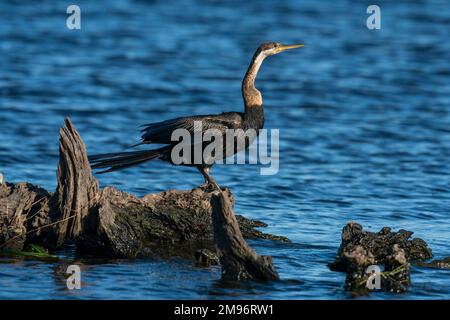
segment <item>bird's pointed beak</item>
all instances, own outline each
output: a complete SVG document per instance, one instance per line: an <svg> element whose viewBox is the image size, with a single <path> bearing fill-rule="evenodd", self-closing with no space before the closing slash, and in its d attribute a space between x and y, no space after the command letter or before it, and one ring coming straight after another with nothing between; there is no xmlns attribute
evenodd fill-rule
<svg viewBox="0 0 450 320"><path fill-rule="evenodd" d="M281 45L281 46L277 48L277 53L282 52L286 50L293 49L297 48L302 47L305 45L303 44L295 44L291 45Z"/></svg>

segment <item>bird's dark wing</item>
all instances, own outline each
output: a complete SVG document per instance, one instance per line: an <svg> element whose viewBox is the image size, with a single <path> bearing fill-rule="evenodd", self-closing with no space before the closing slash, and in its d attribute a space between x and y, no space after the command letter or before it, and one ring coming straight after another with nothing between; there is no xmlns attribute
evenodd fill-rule
<svg viewBox="0 0 450 320"><path fill-rule="evenodd" d="M177 129L186 129L192 134L200 128L198 126L194 128L194 122L198 122L201 121L201 131L204 132L209 129L214 129L222 131L224 134L227 129L233 129L242 128L244 117L243 113L233 112L224 113L215 115L203 115L177 118L156 123L152 123L144 125L144 129L142 129L142 144L148 144L152 143L163 144L171 144L175 142L171 140L172 132Z"/></svg>

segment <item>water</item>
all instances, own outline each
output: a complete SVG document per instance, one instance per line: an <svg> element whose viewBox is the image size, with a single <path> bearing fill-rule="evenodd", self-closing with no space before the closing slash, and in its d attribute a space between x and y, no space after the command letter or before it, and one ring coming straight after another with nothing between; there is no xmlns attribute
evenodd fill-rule
<svg viewBox="0 0 450 320"><path fill-rule="evenodd" d="M377 231L384 226L410 229L430 244L437 259L449 255L450 229L448 223L450 157L450 51L449 34L450 12L447 1L398 1L382 4L382 30L368 30L365 25L367 2L338 1L209 1L188 0L170 4L165 1L124 1L95 2L78 0L82 13L82 30L72 32L65 27L67 1L41 1L39 5L4 0L0 5L0 95L0 169L9 181L29 181L51 190L56 186L55 174L58 157L58 131L65 116L70 116L86 143L90 153L119 151L138 141L138 124L185 115L242 110L240 82L255 48L262 42L305 43L305 48L271 57L264 62L256 85L263 93L267 128L280 128L280 172L273 176L259 176L260 167L254 165L216 166L213 171L216 179L233 190L236 197L236 212L269 223L268 232L286 236L293 240L292 244L250 241L259 253L272 255L283 281L272 283L247 283L237 287L224 287L219 284L219 268L201 269L186 260L78 260L70 251L61 251L59 262L0 258L0 298L103 298L107 299L202 298L339 299L352 298L343 288L344 275L330 271L325 265L333 259L340 241L340 229L350 220L356 220L368 229ZM140 196L172 188L189 189L201 183L201 175L189 168L178 168L156 162L99 177L102 185L112 185ZM401 299L450 298L449 271L413 267L411 289L401 296L374 292L369 299L397 298ZM67 291L64 280L64 268L73 261L83 265L83 288L78 291Z"/></svg>

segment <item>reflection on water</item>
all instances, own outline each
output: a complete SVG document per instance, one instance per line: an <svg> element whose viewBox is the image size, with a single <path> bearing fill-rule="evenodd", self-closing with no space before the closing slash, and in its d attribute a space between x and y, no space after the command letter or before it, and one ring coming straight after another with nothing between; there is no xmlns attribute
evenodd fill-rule
<svg viewBox="0 0 450 320"><path fill-rule="evenodd" d="M288 236L294 243L251 242L260 253L272 255L283 281L269 283L221 284L219 268L198 269L187 259L120 261L82 260L82 289L76 292L65 289L65 267L76 259L69 252L61 252L59 262L0 258L0 298L288 298L349 298L343 289L344 275L329 271L325 264L333 258L340 240L340 230L348 220L355 220L375 231L386 225L413 230L429 243L438 257L449 255L447 243L450 236L448 224L450 133L449 30L450 14L446 1L399 1L382 5L382 30L368 30L365 26L367 4L356 4L350 1L211 1L187 0L178 2L125 0L103 3L84 0L76 2L82 9L82 30L70 31L65 28L66 1L44 1L38 6L15 1L0 3L0 66L0 169L9 181L31 181L50 190L55 188L58 131L64 116L70 116L92 153L119 151L138 141L138 125L182 115L241 110L240 82L255 48L262 42L270 40L288 43L306 43L305 48L272 57L264 62L257 83L264 96L267 128L280 128L280 172L274 176L259 176L259 166L215 166L215 179L234 190L236 198L236 212L269 223L269 232ZM102 185L110 184L139 195L174 188L191 188L201 183L201 176L189 168L178 168L156 162L100 177ZM413 284L409 292L395 298L449 298L450 289L448 271L412 268ZM384 298L390 295L377 293L370 298Z"/></svg>

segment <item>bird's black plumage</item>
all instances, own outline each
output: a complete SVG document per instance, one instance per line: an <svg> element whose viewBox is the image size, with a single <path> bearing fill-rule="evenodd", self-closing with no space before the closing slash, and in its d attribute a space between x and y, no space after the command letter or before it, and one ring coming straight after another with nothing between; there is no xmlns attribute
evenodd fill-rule
<svg viewBox="0 0 450 320"><path fill-rule="evenodd" d="M173 131L177 129L185 129L194 134L194 121L201 121L203 132L209 129L214 129L219 130L224 133L228 129L235 129L242 128L245 122L245 114L236 112L227 112L225 113L217 114L182 117L155 123L151 123L144 125L144 129L142 129L142 140L141 144L149 144L153 143L166 144L172 144L171 136Z"/></svg>

